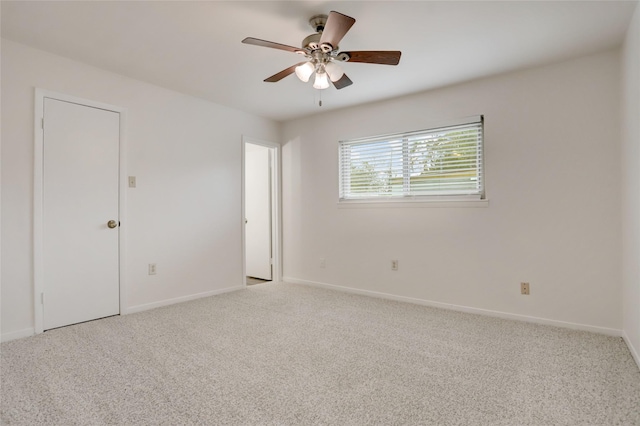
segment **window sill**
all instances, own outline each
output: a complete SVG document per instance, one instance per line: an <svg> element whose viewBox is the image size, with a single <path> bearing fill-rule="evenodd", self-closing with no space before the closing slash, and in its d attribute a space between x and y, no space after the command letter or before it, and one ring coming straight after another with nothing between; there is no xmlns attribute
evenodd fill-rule
<svg viewBox="0 0 640 426"><path fill-rule="evenodd" d="M422 199L404 200L372 200L342 200L337 203L338 208L352 209L373 208L484 208L489 206L489 199L469 199L447 200L426 200Z"/></svg>

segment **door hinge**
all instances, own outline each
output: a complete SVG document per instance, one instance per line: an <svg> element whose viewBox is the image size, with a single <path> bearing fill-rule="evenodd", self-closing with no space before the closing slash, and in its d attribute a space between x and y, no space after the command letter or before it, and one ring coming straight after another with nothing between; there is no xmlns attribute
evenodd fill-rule
<svg viewBox="0 0 640 426"><path fill-rule="evenodd" d="M273 258L270 258L270 264L273 265Z"/></svg>
<svg viewBox="0 0 640 426"><path fill-rule="evenodd" d="M42 292L41 295L41 304L44 304L44 292Z"/></svg>

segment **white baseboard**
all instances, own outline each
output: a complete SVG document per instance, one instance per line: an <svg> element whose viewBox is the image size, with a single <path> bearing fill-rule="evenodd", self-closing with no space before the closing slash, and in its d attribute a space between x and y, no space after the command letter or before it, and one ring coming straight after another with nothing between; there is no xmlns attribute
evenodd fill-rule
<svg viewBox="0 0 640 426"><path fill-rule="evenodd" d="M432 307L453 310L462 312L515 320L539 324L548 325L577 330L586 331L618 337L622 337L622 330L562 321L497 311L445 303L422 299L396 295L368 290L358 289L331 284L300 279L292 277L283 277L283 281L291 283L331 289L350 293L363 295L385 299L410 303Z"/></svg>
<svg viewBox="0 0 640 426"><path fill-rule="evenodd" d="M22 338L29 337L33 336L35 333L35 329L33 328L28 328L20 330L3 334L0 337L0 342L5 342Z"/></svg>
<svg viewBox="0 0 640 426"><path fill-rule="evenodd" d="M211 296L225 293L244 289L247 287L243 285L230 287L189 295L176 298L163 300L146 304L133 306L121 310L121 315L131 314L165 306Z"/></svg>
<svg viewBox="0 0 640 426"><path fill-rule="evenodd" d="M244 289L247 287L243 285L241 285L195 294L146 304L129 307L121 310L122 315L130 314L144 311L156 308L206 297ZM2 334L0 337L0 342L4 342L27 337L35 335L35 328L27 328L25 329Z"/></svg>
<svg viewBox="0 0 640 426"><path fill-rule="evenodd" d="M639 369L640 367L640 356L637 348L634 347L631 341L626 333L627 332L623 330L622 332L622 336L633 358L638 366Z"/></svg>

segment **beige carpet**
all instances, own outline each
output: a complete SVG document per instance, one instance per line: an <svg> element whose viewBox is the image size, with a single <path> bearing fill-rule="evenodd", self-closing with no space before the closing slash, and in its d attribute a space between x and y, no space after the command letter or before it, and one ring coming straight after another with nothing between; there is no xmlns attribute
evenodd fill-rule
<svg viewBox="0 0 640 426"><path fill-rule="evenodd" d="M267 283L231 293L127 316L115 317L51 331L31 338L1 344L1 424L6 425L148 425L222 424L237 425L371 425L640 425L640 373L621 338L479 316L289 284Z"/></svg>

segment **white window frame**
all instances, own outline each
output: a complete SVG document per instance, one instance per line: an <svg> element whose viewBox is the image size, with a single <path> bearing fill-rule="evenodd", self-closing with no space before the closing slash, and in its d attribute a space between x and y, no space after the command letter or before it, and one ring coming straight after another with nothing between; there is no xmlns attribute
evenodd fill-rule
<svg viewBox="0 0 640 426"><path fill-rule="evenodd" d="M480 115L437 123L431 123L425 130L407 132L355 139L341 140L338 144L338 206L343 207L366 207L370 205L390 207L412 206L459 207L483 207L489 205L485 195L484 163L484 116ZM403 173L403 190L401 195L372 196L370 197L364 196L344 198L342 193L344 186L350 186L350 173L343 172L350 169L345 161L351 160L342 154L342 150L354 145L369 142L378 142L386 140L403 140L403 151L402 160L404 167L409 159L407 142L409 137L431 132L437 130L472 124L480 124L480 139L477 144L479 168L479 190L473 194L412 194L408 191L410 176L407 171Z"/></svg>

